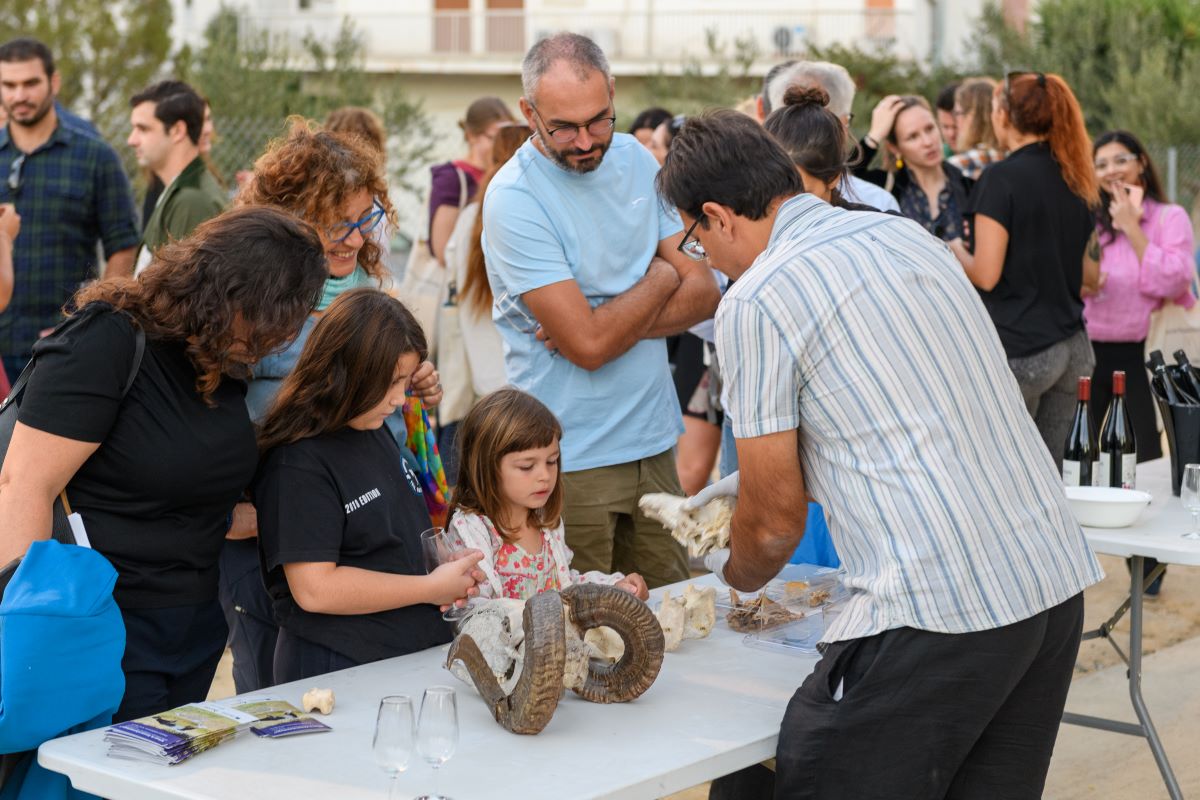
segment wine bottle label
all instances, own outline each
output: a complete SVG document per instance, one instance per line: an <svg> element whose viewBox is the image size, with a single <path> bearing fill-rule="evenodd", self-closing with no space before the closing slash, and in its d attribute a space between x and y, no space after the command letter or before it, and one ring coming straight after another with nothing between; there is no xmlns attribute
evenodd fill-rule
<svg viewBox="0 0 1200 800"><path fill-rule="evenodd" d="M1079 486L1081 475L1081 465L1079 461L1068 460L1064 459L1062 463L1062 477L1064 486Z"/></svg>
<svg viewBox="0 0 1200 800"><path fill-rule="evenodd" d="M1098 487L1105 486L1107 474L1104 470L1108 467L1102 467L1100 459L1092 462L1091 486Z"/></svg>
<svg viewBox="0 0 1200 800"><path fill-rule="evenodd" d="M1111 457L1109 453L1101 452L1099 456L1093 482L1095 486L1108 487L1111 485Z"/></svg>
<svg viewBox="0 0 1200 800"><path fill-rule="evenodd" d="M1121 488L1132 489L1136 488L1136 454L1124 454L1121 459Z"/></svg>

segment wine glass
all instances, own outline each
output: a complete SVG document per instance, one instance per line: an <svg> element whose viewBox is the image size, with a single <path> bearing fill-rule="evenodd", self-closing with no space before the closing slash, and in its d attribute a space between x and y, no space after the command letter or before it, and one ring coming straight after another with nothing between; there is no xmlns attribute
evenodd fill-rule
<svg viewBox="0 0 1200 800"><path fill-rule="evenodd" d="M427 572L431 573L441 565L454 560L452 555L467 548L461 537L454 530L435 527L422 532L420 536L422 552ZM445 621L459 622L471 612L472 600L468 600L467 605L462 607L453 604L442 616Z"/></svg>
<svg viewBox="0 0 1200 800"><path fill-rule="evenodd" d="M1186 464L1181 482L1180 494L1184 507L1191 513L1193 521L1192 530L1181 536L1187 539L1200 539L1200 464Z"/></svg>
<svg viewBox="0 0 1200 800"><path fill-rule="evenodd" d="M376 761L382 769L391 776L389 787L389 800L395 800L399 775L407 769L414 745L414 718L411 698L405 695L386 696L380 701L372 746Z"/></svg>
<svg viewBox="0 0 1200 800"><path fill-rule="evenodd" d="M456 696L454 688L447 686L434 686L425 690L420 708L417 735L417 749L422 758L434 769L434 794L424 795L415 800L451 800L439 794L438 785L439 769L454 753L458 744L459 730L456 706Z"/></svg>

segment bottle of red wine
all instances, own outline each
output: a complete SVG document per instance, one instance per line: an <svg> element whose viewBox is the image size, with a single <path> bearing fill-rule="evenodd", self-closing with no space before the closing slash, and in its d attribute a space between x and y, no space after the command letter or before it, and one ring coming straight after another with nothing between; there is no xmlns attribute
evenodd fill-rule
<svg viewBox="0 0 1200 800"><path fill-rule="evenodd" d="M1098 453L1098 445L1089 406L1091 383L1091 377L1079 377L1078 382L1077 406L1069 434L1065 442L1062 465L1062 478L1065 486L1091 486L1099 479L1100 471L1096 464Z"/></svg>
<svg viewBox="0 0 1200 800"><path fill-rule="evenodd" d="M1183 383L1190 391L1195 398L1200 399L1200 375L1197 374L1196 370L1191 364L1184 350L1180 349L1175 351L1173 355L1178 369L1183 378Z"/></svg>
<svg viewBox="0 0 1200 800"><path fill-rule="evenodd" d="M1126 375L1124 371L1114 371L1112 378L1112 397L1102 424L1099 440L1099 478L1096 485L1133 489L1136 483L1136 447L1135 434L1125 401Z"/></svg>

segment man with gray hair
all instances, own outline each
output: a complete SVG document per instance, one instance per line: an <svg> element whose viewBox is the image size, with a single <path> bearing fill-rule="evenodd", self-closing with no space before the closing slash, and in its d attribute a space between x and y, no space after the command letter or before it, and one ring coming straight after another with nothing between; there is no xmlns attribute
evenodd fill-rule
<svg viewBox="0 0 1200 800"><path fill-rule="evenodd" d="M793 86L822 88L829 96L829 108L842 122L846 130L847 142L851 141L849 126L852 116L851 110L856 90L853 79L844 67L828 62L792 61L777 66L767 73L758 102L758 119L762 123L772 111L782 106L785 93ZM872 206L882 211L900 211L896 199L885 189L853 175L847 175L841 188L846 199Z"/></svg>
<svg viewBox="0 0 1200 800"><path fill-rule="evenodd" d="M535 133L491 180L483 205L483 248L494 299L493 315L505 343L505 364L508 381L543 401L560 419L567 544L574 551L573 570L639 572L652 587L688 578L685 552L660 526L639 513L636 500L647 492L681 493L672 450L683 428L663 338L713 316L720 295L709 266L683 255L680 217L660 202L653 183L659 165L634 136L615 132L614 84L603 51L585 36L561 33L535 43L523 61L521 110Z"/></svg>

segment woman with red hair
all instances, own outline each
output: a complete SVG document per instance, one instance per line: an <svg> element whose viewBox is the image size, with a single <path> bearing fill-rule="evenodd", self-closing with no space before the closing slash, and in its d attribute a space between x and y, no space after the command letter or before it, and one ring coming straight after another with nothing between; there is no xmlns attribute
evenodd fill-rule
<svg viewBox="0 0 1200 800"><path fill-rule="evenodd" d="M1026 404L1053 458L1059 464L1076 402L1077 377L1092 374L1095 359L1084 325L1081 285L1098 280L1098 256L1094 242L1094 220L1091 210L1099 201L1099 189L1091 157L1091 145L1077 100L1061 76L1036 72L1011 72L993 94L992 122L999 144L1010 155L984 171L967 205L966 216L973 218L973 250L960 239L949 243L991 315Z"/></svg>

